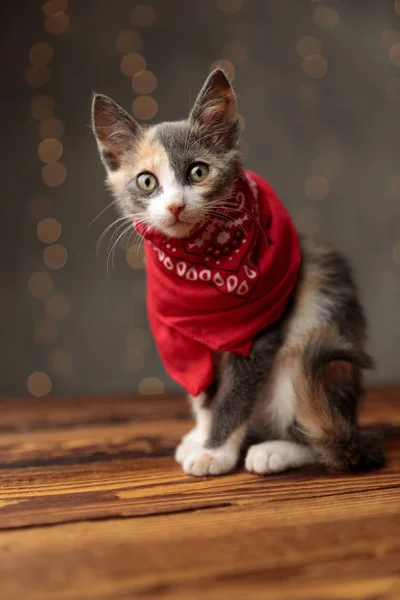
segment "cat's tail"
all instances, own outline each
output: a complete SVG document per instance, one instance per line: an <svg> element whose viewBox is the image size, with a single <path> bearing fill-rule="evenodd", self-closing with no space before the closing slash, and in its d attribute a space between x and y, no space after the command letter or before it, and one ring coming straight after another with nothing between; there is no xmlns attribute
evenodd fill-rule
<svg viewBox="0 0 400 600"><path fill-rule="evenodd" d="M343 339L335 332L324 330L314 334L304 348L302 364L296 379L297 413L300 427L308 442L325 464L334 469L350 471L367 471L381 467L385 462L379 439L365 431L360 431L357 424L357 408L358 402L363 393L362 382L362 370L374 366L371 357L355 344Z"/></svg>

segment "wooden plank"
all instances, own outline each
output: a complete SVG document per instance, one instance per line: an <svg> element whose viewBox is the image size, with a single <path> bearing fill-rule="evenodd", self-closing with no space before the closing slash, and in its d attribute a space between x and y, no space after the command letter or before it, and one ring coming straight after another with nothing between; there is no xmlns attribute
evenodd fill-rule
<svg viewBox="0 0 400 600"><path fill-rule="evenodd" d="M2 584L2 598L41 600L49 599L112 600L141 597L154 598L258 598L280 600L347 599L352 598L397 600L400 580L400 528L399 495L397 490L377 490L371 492L332 496L328 502L323 498L295 500L146 518L77 523L60 526L3 532L0 541L0 580Z"/></svg>
<svg viewBox="0 0 400 600"><path fill-rule="evenodd" d="M190 426L185 419L175 417L185 406L183 399L171 400L172 416L167 420L165 416L165 404L158 399L147 399L134 408L145 418L136 419L131 411L129 423L94 425L71 428L71 423L76 422L76 416L68 421L65 407L55 407L61 416L58 420L53 416L52 426L28 433L17 432L0 435L0 529L92 519L186 511L220 506L241 505L262 501L275 502L292 498L304 498L400 487L400 445L396 428L392 429L387 442L388 465L378 473L353 476L330 475L321 467L312 467L275 476L259 477L240 470L225 477L199 479L186 476L171 456L179 439ZM88 410L73 401L71 405L78 414L92 418L95 405ZM370 411L377 403L381 407L387 405L378 394L377 401L367 403ZM110 400L105 400L102 415L111 415ZM392 421L399 420L399 411L394 411ZM33 423L25 414L26 423ZM125 398L121 404L125 408Z"/></svg>

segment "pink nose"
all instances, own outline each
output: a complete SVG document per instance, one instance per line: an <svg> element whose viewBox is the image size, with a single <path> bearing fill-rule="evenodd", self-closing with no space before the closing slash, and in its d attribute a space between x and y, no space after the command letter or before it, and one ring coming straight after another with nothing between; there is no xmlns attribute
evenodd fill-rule
<svg viewBox="0 0 400 600"><path fill-rule="evenodd" d="M185 205L177 204L171 204L167 207L169 211L170 212L176 217L178 217L185 207Z"/></svg>

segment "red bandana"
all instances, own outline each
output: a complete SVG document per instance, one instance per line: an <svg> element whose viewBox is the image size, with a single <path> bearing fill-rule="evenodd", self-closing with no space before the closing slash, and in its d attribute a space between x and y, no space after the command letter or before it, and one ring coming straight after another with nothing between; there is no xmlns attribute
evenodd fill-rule
<svg viewBox="0 0 400 600"><path fill-rule="evenodd" d="M256 174L244 171L235 184L232 194L232 210L220 211L221 217L214 217L188 238L180 239L169 239L158 233L136 225L136 229L145 237L147 272L149 322L163 362L170 376L194 396L205 390L214 380L213 351L227 351L248 356L257 333L281 318L296 281L301 259L298 237L286 208L282 205L270 185Z"/></svg>

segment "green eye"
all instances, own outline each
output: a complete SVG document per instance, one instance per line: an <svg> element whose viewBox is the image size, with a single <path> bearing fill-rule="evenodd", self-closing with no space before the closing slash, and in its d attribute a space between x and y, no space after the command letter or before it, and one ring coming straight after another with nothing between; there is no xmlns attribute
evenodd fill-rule
<svg viewBox="0 0 400 600"><path fill-rule="evenodd" d="M158 183L156 178L153 174L148 172L144 172L137 177L136 181L139 188L145 191L151 191L155 189L157 187Z"/></svg>
<svg viewBox="0 0 400 600"><path fill-rule="evenodd" d="M209 173L209 168L206 164L202 163L196 163L190 167L189 170L189 179L191 182L198 183L202 182L208 175Z"/></svg>

